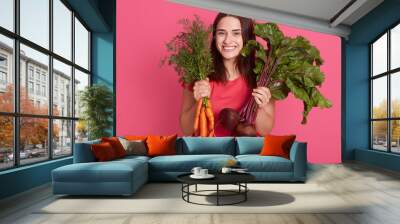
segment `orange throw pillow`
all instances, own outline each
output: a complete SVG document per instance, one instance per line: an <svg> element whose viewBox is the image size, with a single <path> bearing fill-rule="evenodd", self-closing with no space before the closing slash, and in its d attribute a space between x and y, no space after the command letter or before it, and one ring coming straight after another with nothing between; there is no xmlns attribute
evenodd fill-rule
<svg viewBox="0 0 400 224"><path fill-rule="evenodd" d="M111 144L107 142L103 142L98 144L93 144L91 145L91 149L96 159L96 160L101 162L103 161L107 161L112 160L117 158L117 155L116 157L115 152Z"/></svg>
<svg viewBox="0 0 400 224"><path fill-rule="evenodd" d="M103 137L101 140L101 142L106 142L110 143L115 152L116 157L119 158L126 156L126 151L123 146L120 142L118 138L116 137Z"/></svg>
<svg viewBox="0 0 400 224"><path fill-rule="evenodd" d="M166 136L148 136L146 141L148 149L148 156L155 157L153 156L168 155L175 155L176 153L175 142L176 144L177 135L175 134L176 135Z"/></svg>
<svg viewBox="0 0 400 224"><path fill-rule="evenodd" d="M262 149L261 150L260 155L265 156L280 156L289 159L290 151L290 149L296 137L295 135L283 136L266 135L264 138L264 144Z"/></svg>
<svg viewBox="0 0 400 224"><path fill-rule="evenodd" d="M134 140L138 140L145 141L147 137L148 136L138 136L132 135L128 135L123 137L127 140L133 141Z"/></svg>

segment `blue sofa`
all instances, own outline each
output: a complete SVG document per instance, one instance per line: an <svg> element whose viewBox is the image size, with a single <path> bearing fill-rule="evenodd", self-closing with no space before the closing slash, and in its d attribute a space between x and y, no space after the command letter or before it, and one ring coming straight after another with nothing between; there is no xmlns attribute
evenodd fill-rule
<svg viewBox="0 0 400 224"><path fill-rule="evenodd" d="M104 162L96 162L89 145L100 142L96 141L75 144L74 163L52 170L52 185L54 194L83 195L129 195L133 194L148 181L158 182L163 181L175 181L178 175L189 172L194 167L199 166L208 169L212 172L217 172L230 160L234 158L242 168L247 168L249 172L255 176L256 181L265 182L285 181L290 182L304 182L306 178L307 159L306 154L306 143L294 142L290 152L290 159L273 156L258 156L263 145L264 137L217 137L211 138L183 137L177 139L176 144L177 155L152 157L142 156L128 156L121 159Z"/></svg>

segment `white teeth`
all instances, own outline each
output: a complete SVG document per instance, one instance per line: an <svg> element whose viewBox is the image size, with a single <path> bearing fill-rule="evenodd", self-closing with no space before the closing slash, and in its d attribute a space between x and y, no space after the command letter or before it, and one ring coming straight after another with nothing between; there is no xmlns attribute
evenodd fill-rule
<svg viewBox="0 0 400 224"><path fill-rule="evenodd" d="M237 47L224 47L224 50L232 50L236 48Z"/></svg>

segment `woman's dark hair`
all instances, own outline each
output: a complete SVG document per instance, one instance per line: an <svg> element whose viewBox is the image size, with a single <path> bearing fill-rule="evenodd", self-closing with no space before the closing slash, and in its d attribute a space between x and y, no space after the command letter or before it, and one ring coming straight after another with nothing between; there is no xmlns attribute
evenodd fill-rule
<svg viewBox="0 0 400 224"><path fill-rule="evenodd" d="M240 21L243 42L243 46L250 40L255 40L255 36L253 31L254 23L251 19L233 15L223 13L219 13L215 19L213 25L212 39L211 46L211 52L213 60L214 66L214 72L210 74L209 78L213 81L225 83L228 81L226 75L226 69L223 63L222 55L221 55L216 46L216 30L217 26L221 19L228 16L236 18ZM244 57L241 55L237 56L236 65L240 73L245 79L249 87L254 88L256 85L256 77L253 71L255 61L255 57L254 52L250 56Z"/></svg>

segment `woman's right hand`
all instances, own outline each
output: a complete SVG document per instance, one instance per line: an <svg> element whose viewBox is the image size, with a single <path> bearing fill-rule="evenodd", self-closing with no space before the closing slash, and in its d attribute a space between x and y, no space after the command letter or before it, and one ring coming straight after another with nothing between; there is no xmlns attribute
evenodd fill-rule
<svg viewBox="0 0 400 224"><path fill-rule="evenodd" d="M198 81L195 82L193 88L193 93L194 97L196 100L197 101L201 98L206 97L210 97L211 93L211 87L208 78L206 80L202 80Z"/></svg>

